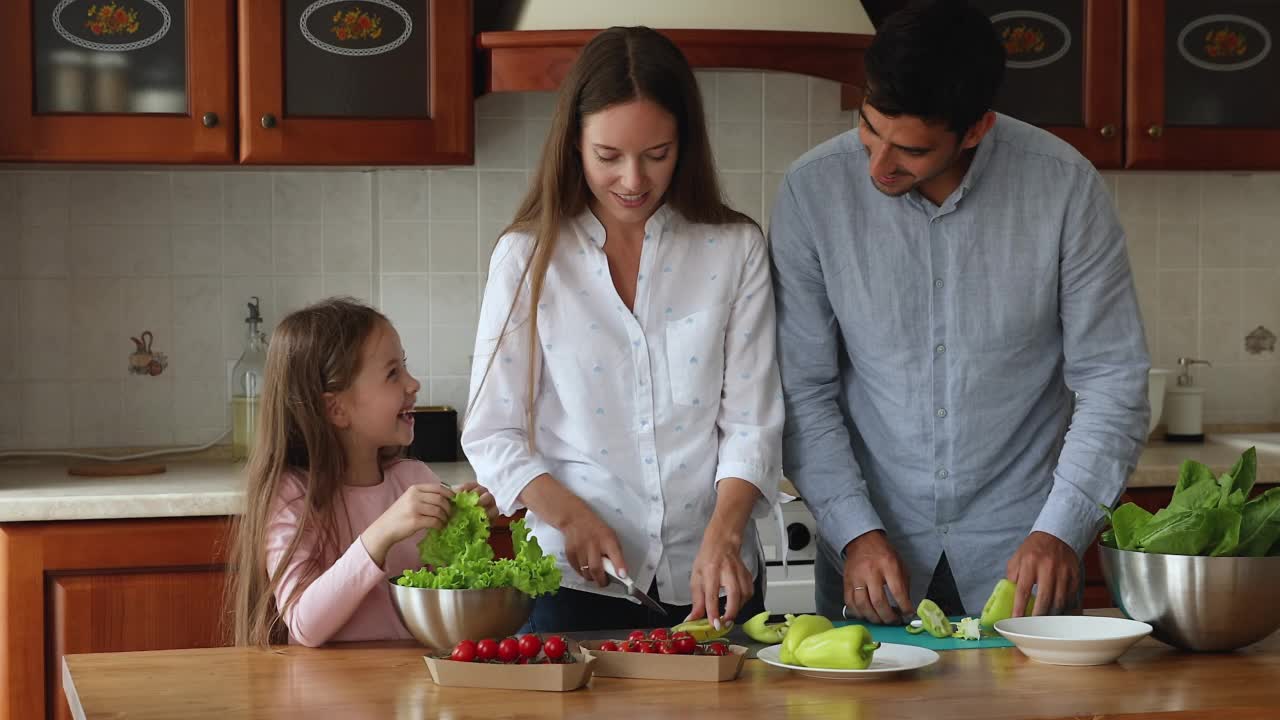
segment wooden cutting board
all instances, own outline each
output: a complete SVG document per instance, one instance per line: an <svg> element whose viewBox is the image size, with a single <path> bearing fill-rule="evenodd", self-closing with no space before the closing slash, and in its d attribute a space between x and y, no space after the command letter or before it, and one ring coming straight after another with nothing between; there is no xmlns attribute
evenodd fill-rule
<svg viewBox="0 0 1280 720"><path fill-rule="evenodd" d="M129 462L119 463L88 463L67 466L67 474L74 476L97 477L115 477L159 474L166 472L166 466L161 463Z"/></svg>

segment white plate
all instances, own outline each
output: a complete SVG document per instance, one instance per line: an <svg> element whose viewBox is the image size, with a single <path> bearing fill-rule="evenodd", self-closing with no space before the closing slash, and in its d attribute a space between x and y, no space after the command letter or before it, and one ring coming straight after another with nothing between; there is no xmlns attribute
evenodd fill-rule
<svg viewBox="0 0 1280 720"><path fill-rule="evenodd" d="M1152 627L1146 623L1120 618L1093 616L1040 616L1005 619L996 623L994 629L1010 641L1030 659L1047 664L1080 666L1106 664L1114 661L1134 644L1151 633Z"/></svg>
<svg viewBox="0 0 1280 720"><path fill-rule="evenodd" d="M780 661L780 645L769 646L759 651L757 658L771 665L796 672L805 676L823 679L844 680L864 680L883 679L931 665L939 660L939 654L930 649L899 644L885 643L876 650L869 668L858 670L809 668L801 666L785 664Z"/></svg>

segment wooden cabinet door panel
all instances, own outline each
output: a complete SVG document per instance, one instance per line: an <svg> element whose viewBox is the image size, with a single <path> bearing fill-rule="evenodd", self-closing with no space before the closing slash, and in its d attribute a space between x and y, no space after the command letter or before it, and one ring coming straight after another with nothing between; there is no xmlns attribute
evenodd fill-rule
<svg viewBox="0 0 1280 720"><path fill-rule="evenodd" d="M223 645L221 612L225 574L221 567L184 569L167 568L123 573L52 575L47 578L46 609L48 705L59 719L71 717L63 694L60 670L64 654L213 647Z"/></svg>
<svg viewBox="0 0 1280 720"><path fill-rule="evenodd" d="M474 155L472 6L470 0L381 0L359 3L318 0L239 0L240 160L249 163L368 164L471 164Z"/></svg>
<svg viewBox="0 0 1280 720"><path fill-rule="evenodd" d="M84 19L95 4L87 0L25 0L6 4L6 40L0 45L5 103L0 106L0 160L53 162L224 163L234 161L233 0L146 0L121 4L117 11L123 23L104 28ZM181 57L186 70L163 65L156 57L162 42L169 42L168 57Z"/></svg>
<svg viewBox="0 0 1280 720"><path fill-rule="evenodd" d="M1280 58L1275 44L1280 38L1280 5L1270 0L1218 0L1210 4L1192 0L1129 0L1127 34L1126 167L1138 168L1225 170L1280 170L1280 98L1275 89L1280 80Z"/></svg>

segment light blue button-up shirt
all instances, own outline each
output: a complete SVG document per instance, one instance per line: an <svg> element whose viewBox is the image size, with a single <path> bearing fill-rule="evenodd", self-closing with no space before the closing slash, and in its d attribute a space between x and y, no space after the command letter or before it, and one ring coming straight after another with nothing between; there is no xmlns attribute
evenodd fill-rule
<svg viewBox="0 0 1280 720"><path fill-rule="evenodd" d="M821 537L837 552L864 532L882 528L908 568L913 602L922 599L939 556L945 551L967 611L978 612L1018 545L1034 530L1051 533L1082 554L1100 529L1101 507L1116 502L1142 450L1149 412L1146 392L1149 361L1123 234L1102 177L1075 150L1049 133L1000 115L961 183L939 208L914 191L896 199L882 194L870 182L866 152L855 132L843 133L808 152L790 167L773 208L770 236L778 317L779 360L785 396L784 469L817 517Z"/></svg>

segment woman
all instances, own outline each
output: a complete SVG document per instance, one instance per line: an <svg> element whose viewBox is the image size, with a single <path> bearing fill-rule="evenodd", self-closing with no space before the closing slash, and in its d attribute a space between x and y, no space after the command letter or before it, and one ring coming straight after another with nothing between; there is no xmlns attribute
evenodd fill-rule
<svg viewBox="0 0 1280 720"><path fill-rule="evenodd" d="M649 626L708 616L714 625L763 609L758 542L750 516L766 516L777 495L783 413L774 344L774 313L766 246L759 226L721 201L696 81L683 55L667 38L648 28L610 28L589 42L562 85L554 119L531 190L493 253L477 337L464 447L482 485L490 489L504 515L527 507L529 525L545 550L559 557L564 580L557 595L537 599L530 624L538 632ZM670 619L645 613L602 570L605 558L666 606Z"/></svg>

